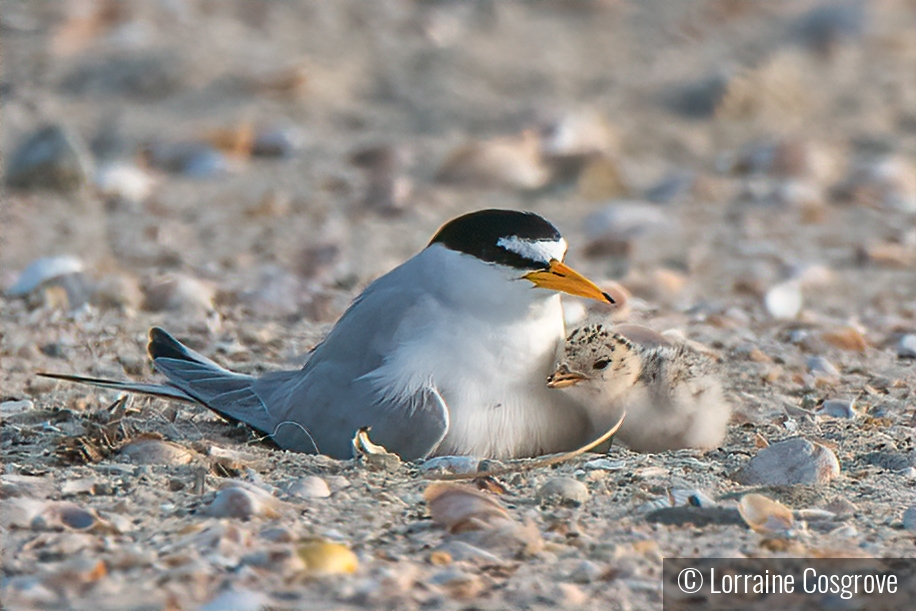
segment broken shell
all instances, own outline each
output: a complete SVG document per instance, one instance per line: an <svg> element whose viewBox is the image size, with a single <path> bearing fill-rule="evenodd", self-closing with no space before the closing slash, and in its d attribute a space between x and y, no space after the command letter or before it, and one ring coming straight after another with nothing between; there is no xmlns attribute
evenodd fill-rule
<svg viewBox="0 0 916 611"><path fill-rule="evenodd" d="M478 471L479 459L471 456L440 456L426 460L419 466L422 473L438 472L455 473L474 473Z"/></svg>
<svg viewBox="0 0 916 611"><path fill-rule="evenodd" d="M792 535L792 530L795 524L792 511L780 503L759 494L747 494L742 497L738 504L739 513L751 529L761 534L772 536L786 537Z"/></svg>
<svg viewBox="0 0 916 611"><path fill-rule="evenodd" d="M436 483L428 486L424 492L424 497L428 504L433 521L444 526L454 533L470 530L485 530L511 521L509 514L494 498L473 488L451 484Z"/></svg>
<svg viewBox="0 0 916 611"><path fill-rule="evenodd" d="M336 574L352 574L358 570L359 564L357 556L345 545L328 541L320 540L302 544L297 549L297 553L306 566L306 570L310 573L325 575Z"/></svg>
<svg viewBox="0 0 916 611"><path fill-rule="evenodd" d="M62 276L81 273L84 268L83 262L76 257L67 255L38 258L28 265L19 276L17 280L6 292L7 296L16 297L25 296L44 284Z"/></svg>

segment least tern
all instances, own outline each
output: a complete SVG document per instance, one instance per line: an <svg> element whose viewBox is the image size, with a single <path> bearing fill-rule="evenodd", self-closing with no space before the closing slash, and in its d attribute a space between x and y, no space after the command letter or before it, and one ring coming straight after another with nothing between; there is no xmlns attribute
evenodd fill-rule
<svg viewBox="0 0 916 611"><path fill-rule="evenodd" d="M609 329L600 324L589 324L572 331L566 341L563 360L548 380L548 387L565 390L589 409L596 422L614 422L625 409L627 415L616 437L633 450L655 452L671 449L716 447L724 437L731 409L724 397L714 359L683 341L674 341L650 329L635 325L622 325Z"/></svg>
<svg viewBox="0 0 916 611"><path fill-rule="evenodd" d="M270 372L259 377L233 373L188 348L161 329L152 328L148 350L155 366L169 380L164 384L145 384L46 373L56 378L199 403L229 419L242 422L270 436L282 448L343 458L352 457L352 439L359 429L369 426L371 440L408 460L434 455L469 455L500 458L530 456L573 449L600 435L585 409L573 397L549 390L544 381L552 370L565 336L559 292L613 304L613 299L563 262L568 245L551 223L534 213L489 209L460 216L442 226L424 250L373 282L358 296L300 370Z"/></svg>

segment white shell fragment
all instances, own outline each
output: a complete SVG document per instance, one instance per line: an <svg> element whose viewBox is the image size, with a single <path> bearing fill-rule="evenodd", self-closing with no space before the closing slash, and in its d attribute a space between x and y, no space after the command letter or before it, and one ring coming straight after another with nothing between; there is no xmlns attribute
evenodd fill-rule
<svg viewBox="0 0 916 611"><path fill-rule="evenodd" d="M40 258L34 261L20 274L17 280L6 292L7 296L18 297L27 295L42 285L61 276L78 273L84 270L84 263L75 256L63 255Z"/></svg>
<svg viewBox="0 0 916 611"><path fill-rule="evenodd" d="M828 481L840 473L840 465L834 452L825 446L811 442L800 437L796 437L768 445L752 458L745 468L736 475L737 481L745 485L773 485L820 484Z"/></svg>
<svg viewBox="0 0 916 611"><path fill-rule="evenodd" d="M296 481L291 484L287 490L289 494L297 497L306 499L319 498L326 498L331 495L331 491L326 481L318 476L310 475Z"/></svg>
<svg viewBox="0 0 916 611"><path fill-rule="evenodd" d="M784 320L790 320L796 318L800 311L803 305L803 299L800 281L794 279L776 285L769 290L765 296L765 302L766 308L770 315L777 319Z"/></svg>
<svg viewBox="0 0 916 611"><path fill-rule="evenodd" d="M780 503L759 494L747 494L742 497L738 505L739 512L749 527L756 532L764 535L781 537L792 536L795 523L792 511Z"/></svg>

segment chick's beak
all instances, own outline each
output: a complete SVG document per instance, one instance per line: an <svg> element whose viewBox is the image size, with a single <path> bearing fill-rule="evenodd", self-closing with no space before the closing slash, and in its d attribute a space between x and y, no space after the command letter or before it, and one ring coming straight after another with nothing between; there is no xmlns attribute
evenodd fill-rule
<svg viewBox="0 0 916 611"><path fill-rule="evenodd" d="M563 362L555 372L548 376L547 383L548 388L554 389L572 386L586 379L584 374L570 370L567 364Z"/></svg>
<svg viewBox="0 0 916 611"><path fill-rule="evenodd" d="M537 287L562 292L576 296L583 297L610 304L616 303L608 294L602 291L591 281L563 263L555 259L550 262L548 269L531 272L523 276Z"/></svg>

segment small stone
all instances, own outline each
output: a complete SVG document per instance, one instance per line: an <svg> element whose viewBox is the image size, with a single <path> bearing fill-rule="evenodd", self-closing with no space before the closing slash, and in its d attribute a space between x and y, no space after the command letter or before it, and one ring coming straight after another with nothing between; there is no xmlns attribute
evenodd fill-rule
<svg viewBox="0 0 916 611"><path fill-rule="evenodd" d="M541 144L538 136L533 130L527 130L519 134L499 137L488 140L471 142L455 149L437 173L437 180L444 183L466 186L503 187L521 190L531 190L543 187L550 178L550 173L541 156Z"/></svg>
<svg viewBox="0 0 916 611"><path fill-rule="evenodd" d="M916 334L906 334L899 339L897 345L897 355L901 358L916 358Z"/></svg>
<svg viewBox="0 0 916 611"><path fill-rule="evenodd" d="M421 473L439 472L454 473L458 474L475 473L478 471L479 459L471 456L439 456L423 461L420 466Z"/></svg>
<svg viewBox="0 0 916 611"><path fill-rule="evenodd" d="M0 419L4 419L31 411L35 409L33 401L26 399L20 400L13 400L0 403Z"/></svg>
<svg viewBox="0 0 916 611"><path fill-rule="evenodd" d="M139 204L147 200L152 193L156 180L143 169L131 163L119 162L112 162L99 167L95 175L95 184L100 193L108 198L133 204Z"/></svg>
<svg viewBox="0 0 916 611"><path fill-rule="evenodd" d="M817 356L818 357L812 357L807 360L807 365L810 371L817 377L840 378L841 374L831 362L825 358Z"/></svg>
<svg viewBox="0 0 916 611"><path fill-rule="evenodd" d="M831 331L827 331L822 334L822 338L829 344L838 348L849 351L864 352L868 347L868 342L864 336L857 330L851 327L845 327Z"/></svg>
<svg viewBox="0 0 916 611"><path fill-rule="evenodd" d="M289 157L302 149L305 141L304 133L298 127L276 127L257 130L251 145L251 152L252 156L269 157Z"/></svg>
<svg viewBox="0 0 916 611"><path fill-rule="evenodd" d="M125 274L113 274L103 277L95 286L91 298L91 302L98 307L105 309L136 310L140 308L143 301L143 294L135 277Z"/></svg>
<svg viewBox="0 0 916 611"><path fill-rule="evenodd" d="M612 460L604 458L600 458L591 460L585 463L584 468L587 470L605 470L609 471L622 469L625 465L625 461L619 460Z"/></svg>
<svg viewBox="0 0 916 611"><path fill-rule="evenodd" d="M902 517L902 521L904 529L916 532L916 506L911 506L905 510Z"/></svg>
<svg viewBox="0 0 916 611"><path fill-rule="evenodd" d="M772 444L762 450L750 460L745 468L735 475L735 479L740 483L746 485L775 485L818 484L826 482L840 473L840 466L836 456L832 450L820 444L814 443L800 437L796 437Z"/></svg>
<svg viewBox="0 0 916 611"><path fill-rule="evenodd" d="M132 440L120 448L119 454L136 464L153 464L182 465L190 463L194 456L194 452L177 444L154 438L142 438Z"/></svg>
<svg viewBox="0 0 916 611"><path fill-rule="evenodd" d="M308 499L315 498L327 498L332 494L327 482L318 476L311 475L298 480L288 487L287 493L302 498Z"/></svg>
<svg viewBox="0 0 916 611"><path fill-rule="evenodd" d="M479 577L454 568L447 568L436 573L429 579L430 583L444 588L452 598L463 600L472 599L476 597L483 589L483 583Z"/></svg>
<svg viewBox="0 0 916 611"><path fill-rule="evenodd" d="M172 311L194 313L206 313L213 310L215 292L212 286L193 277L176 273L161 278L144 287L144 298L143 309L151 312L166 311Z"/></svg>
<svg viewBox="0 0 916 611"><path fill-rule="evenodd" d="M598 580L604 572L603 568L597 564L588 560L583 560L569 573L569 580L575 583L584 584L592 583Z"/></svg>
<svg viewBox="0 0 916 611"><path fill-rule="evenodd" d="M599 256L603 254L625 251L631 241L645 234L667 228L671 222L669 213L659 206L636 201L619 200L586 217L582 226L586 237L586 252L591 256Z"/></svg>
<svg viewBox="0 0 916 611"><path fill-rule="evenodd" d="M180 174L193 178L209 178L230 172L233 168L233 164L227 155L207 143L199 142L185 142L172 144L156 144L149 147L146 152L147 159L152 166L172 173Z"/></svg>
<svg viewBox="0 0 916 611"><path fill-rule="evenodd" d="M550 479L538 489L536 497L540 503L554 503L577 506L585 502L589 496L589 492L587 486L578 480L566 477L555 477Z"/></svg>
<svg viewBox="0 0 916 611"><path fill-rule="evenodd" d="M65 193L74 192L87 183L92 173L91 164L91 157L85 146L76 135L60 125L51 125L42 128L28 136L16 149L12 154L5 173L5 181L8 186L17 189L48 189Z"/></svg>
<svg viewBox="0 0 916 611"><path fill-rule="evenodd" d="M226 610L239 611L261 611L272 606L271 599L266 593L247 589L237 589L230 587L217 595L208 602L197 608L201 611L222 611Z"/></svg>
<svg viewBox="0 0 916 611"><path fill-rule="evenodd" d="M558 583L553 586L549 596L556 601L558 607L562 609L582 606L588 599L588 594L582 590L579 586L571 583Z"/></svg>
<svg viewBox="0 0 916 611"><path fill-rule="evenodd" d="M781 320L790 320L795 318L801 310L803 304L803 300L800 281L793 279L776 285L767 292L765 298L765 303L767 311L775 318Z"/></svg>
<svg viewBox="0 0 916 611"><path fill-rule="evenodd" d="M818 414L835 418L839 418L852 419L857 417L857 413L854 408L854 402L847 400L832 399L824 402L820 409L817 412Z"/></svg>

